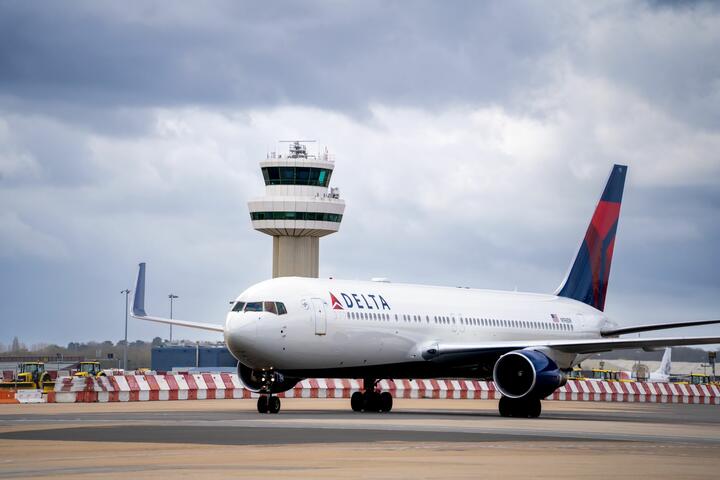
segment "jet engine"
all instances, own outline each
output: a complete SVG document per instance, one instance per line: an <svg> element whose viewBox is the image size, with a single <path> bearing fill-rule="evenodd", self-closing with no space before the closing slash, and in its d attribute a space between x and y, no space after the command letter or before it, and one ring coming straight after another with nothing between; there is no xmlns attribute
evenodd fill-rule
<svg viewBox="0 0 720 480"><path fill-rule="evenodd" d="M546 397L558 388L564 385L567 380L554 361L543 353L532 350L520 350L509 352L498 359L494 367L493 376L496 387L505 397L516 399L530 397L541 399Z"/></svg>
<svg viewBox="0 0 720 480"><path fill-rule="evenodd" d="M280 373L273 370L254 370L238 362L238 375L241 382L245 388L255 393L273 394L287 391L293 388L301 379L287 377Z"/></svg>

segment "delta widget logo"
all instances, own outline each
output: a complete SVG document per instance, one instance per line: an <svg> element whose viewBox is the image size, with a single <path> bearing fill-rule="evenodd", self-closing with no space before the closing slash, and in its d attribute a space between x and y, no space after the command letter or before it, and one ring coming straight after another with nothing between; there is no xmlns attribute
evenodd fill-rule
<svg viewBox="0 0 720 480"><path fill-rule="evenodd" d="M359 294L351 293L349 294L341 292L339 296L342 300L337 297L331 292L329 292L332 308L332 309L337 310L352 309L352 308L372 310L392 310L389 304L380 294Z"/></svg>

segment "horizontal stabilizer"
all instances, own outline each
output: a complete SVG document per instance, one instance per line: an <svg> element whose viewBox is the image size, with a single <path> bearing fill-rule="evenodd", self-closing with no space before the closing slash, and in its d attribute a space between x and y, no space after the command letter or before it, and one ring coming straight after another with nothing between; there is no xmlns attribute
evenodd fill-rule
<svg viewBox="0 0 720 480"><path fill-rule="evenodd" d="M213 331L220 332L224 332L223 326L214 324L186 321L159 317L147 316L145 309L145 269L146 265L144 262L139 264L138 275L134 295L132 312L131 316L137 319L154 322L186 327Z"/></svg>

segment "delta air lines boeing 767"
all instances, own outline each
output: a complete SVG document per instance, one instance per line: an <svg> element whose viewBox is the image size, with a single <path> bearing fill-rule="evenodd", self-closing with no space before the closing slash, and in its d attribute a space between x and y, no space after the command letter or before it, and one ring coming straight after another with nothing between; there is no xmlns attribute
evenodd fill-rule
<svg viewBox="0 0 720 480"><path fill-rule="evenodd" d="M539 417L542 400L566 382L565 373L593 353L626 348L654 349L668 346L720 343L720 336L648 338L627 338L623 335L655 330L720 323L718 319L620 327L603 313L627 167L615 164L567 276L554 294L541 294L377 282L290 277L276 278L253 285L237 297L223 325L162 318L147 315L144 308L145 264L140 263L132 313L135 318L223 333L227 348L238 361L238 375L245 387L259 394L258 412L278 413L281 400L274 394L292 389L301 379L313 377L363 378L364 390L351 395L351 408L356 411L391 411L392 394L378 390L378 380L404 378L420 379L448 377L493 380L502 397L499 403L500 416Z"/></svg>

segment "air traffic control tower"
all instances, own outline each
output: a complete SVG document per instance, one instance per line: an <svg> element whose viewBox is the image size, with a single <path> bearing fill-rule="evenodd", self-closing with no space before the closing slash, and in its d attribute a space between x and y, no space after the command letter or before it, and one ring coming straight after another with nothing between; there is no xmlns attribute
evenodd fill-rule
<svg viewBox="0 0 720 480"><path fill-rule="evenodd" d="M296 276L317 278L319 269L319 238L338 231L346 205L339 197L339 188L328 188L334 167L334 161L327 151L313 155L307 154L307 144L315 141L291 141L282 143L289 143L289 152L285 155L271 151L260 164L266 187L266 196L252 200L248 204L253 228L273 237L273 277Z"/></svg>

